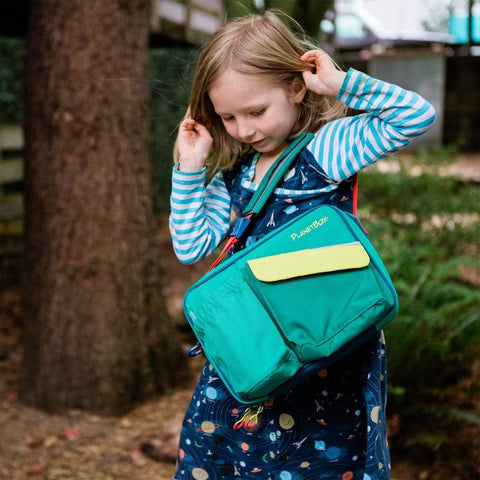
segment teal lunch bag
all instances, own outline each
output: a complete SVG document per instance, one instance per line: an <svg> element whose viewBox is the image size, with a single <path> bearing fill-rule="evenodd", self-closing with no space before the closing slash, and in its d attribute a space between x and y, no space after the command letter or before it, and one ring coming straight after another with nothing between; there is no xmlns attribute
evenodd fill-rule
<svg viewBox="0 0 480 480"><path fill-rule="evenodd" d="M248 247L236 253L214 268L188 289L184 299L184 311L204 353L230 391L240 402L253 404L269 400L284 394L311 375L355 349L393 320L398 311L398 298L386 268L356 217L330 205L321 205L298 216ZM266 176L246 210L246 216L258 213L289 165L311 137L307 135L292 143ZM234 243L244 229L244 222L240 222L229 243Z"/></svg>

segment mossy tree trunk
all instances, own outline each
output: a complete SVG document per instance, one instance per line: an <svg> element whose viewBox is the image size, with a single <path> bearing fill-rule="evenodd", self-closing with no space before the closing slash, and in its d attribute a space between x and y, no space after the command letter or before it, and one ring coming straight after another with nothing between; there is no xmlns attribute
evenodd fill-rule
<svg viewBox="0 0 480 480"><path fill-rule="evenodd" d="M78 408L105 414L122 413L149 394L169 387L182 377L182 355L161 296L152 207L149 131L148 42L150 0L37 0L31 4L27 54L25 207L26 211L26 248L24 272L24 354L22 369L21 397L24 402L51 411Z"/></svg>

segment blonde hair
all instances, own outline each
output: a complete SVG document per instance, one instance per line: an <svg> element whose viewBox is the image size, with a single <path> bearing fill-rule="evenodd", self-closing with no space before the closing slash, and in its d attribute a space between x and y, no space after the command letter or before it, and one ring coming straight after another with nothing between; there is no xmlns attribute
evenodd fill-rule
<svg viewBox="0 0 480 480"><path fill-rule="evenodd" d="M211 38L202 51L197 64L187 115L204 124L209 128L213 138L213 145L211 155L207 162L207 169L212 176L217 170L230 167L238 157L248 152L252 148L236 140L228 135L219 116L215 112L208 94L220 75L229 68L244 74L260 75L280 86L288 88L297 77L303 82L302 71L312 70L313 64L301 61L300 57L308 50L318 48L308 41L302 31L296 34L281 21L281 14L268 11L263 13L239 18L223 25ZM335 99L308 91L299 105L299 117L291 132L291 137L307 131L314 132L327 122L345 115L346 107ZM284 15L286 20L301 30L288 16Z"/></svg>

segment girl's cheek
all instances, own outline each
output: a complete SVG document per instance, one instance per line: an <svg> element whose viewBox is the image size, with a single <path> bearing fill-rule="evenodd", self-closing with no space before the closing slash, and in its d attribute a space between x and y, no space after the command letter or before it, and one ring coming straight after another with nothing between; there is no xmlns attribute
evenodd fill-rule
<svg viewBox="0 0 480 480"><path fill-rule="evenodd" d="M228 135L234 138L238 138L236 136L236 129L231 126L224 124L224 126Z"/></svg>

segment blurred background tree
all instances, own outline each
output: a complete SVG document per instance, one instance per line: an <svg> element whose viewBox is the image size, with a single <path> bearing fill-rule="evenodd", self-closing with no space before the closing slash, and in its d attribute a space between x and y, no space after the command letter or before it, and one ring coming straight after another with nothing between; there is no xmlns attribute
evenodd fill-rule
<svg viewBox="0 0 480 480"><path fill-rule="evenodd" d="M182 354L162 298L152 210L149 119L148 58L150 0L112 0L100 2L40 0L32 3L26 53L25 156L25 236L23 289L24 349L21 397L27 403L52 411L80 408L106 414L123 412L150 393L163 390L181 378Z"/></svg>

